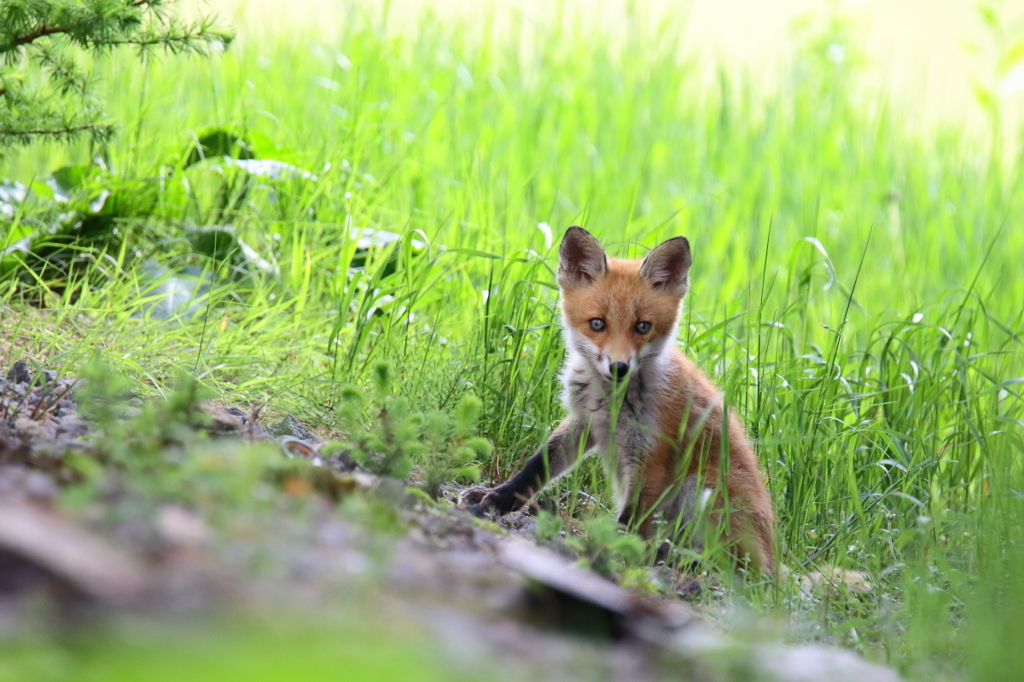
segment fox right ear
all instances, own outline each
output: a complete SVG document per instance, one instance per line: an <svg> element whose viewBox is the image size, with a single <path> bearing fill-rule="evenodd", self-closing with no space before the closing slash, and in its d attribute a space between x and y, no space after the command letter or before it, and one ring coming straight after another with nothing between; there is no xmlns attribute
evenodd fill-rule
<svg viewBox="0 0 1024 682"><path fill-rule="evenodd" d="M589 232L578 226L573 226L568 228L562 240L559 251L558 283L562 287L588 287L607 272L607 258L604 250L598 241Z"/></svg>

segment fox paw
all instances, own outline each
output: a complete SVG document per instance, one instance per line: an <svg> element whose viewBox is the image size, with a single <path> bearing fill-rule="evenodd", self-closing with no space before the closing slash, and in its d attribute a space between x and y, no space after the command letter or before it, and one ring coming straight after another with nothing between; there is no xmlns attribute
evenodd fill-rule
<svg viewBox="0 0 1024 682"><path fill-rule="evenodd" d="M459 507L465 507L477 505L481 505L486 497L493 494L493 489L482 486L474 486L464 489L459 498Z"/></svg>
<svg viewBox="0 0 1024 682"><path fill-rule="evenodd" d="M494 511L498 505L498 497L493 489L480 486L476 486L465 489L460 496L458 506L467 510L475 516L484 517L490 512Z"/></svg>
<svg viewBox="0 0 1024 682"><path fill-rule="evenodd" d="M504 514L510 512L510 506L506 497L499 488L490 488L479 486L475 486L465 489L460 496L458 506L479 517L484 517L491 513Z"/></svg>

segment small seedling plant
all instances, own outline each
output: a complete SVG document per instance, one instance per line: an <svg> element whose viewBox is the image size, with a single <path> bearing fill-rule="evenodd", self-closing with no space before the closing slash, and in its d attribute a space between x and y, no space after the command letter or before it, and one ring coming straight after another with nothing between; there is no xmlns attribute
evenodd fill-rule
<svg viewBox="0 0 1024 682"><path fill-rule="evenodd" d="M403 478L412 475L420 487L433 499L440 499L442 484L449 482L476 482L481 477L480 462L493 454L493 443L476 433L476 424L482 411L482 402L470 393L461 397L451 412L437 410L424 413L414 410L409 399L393 393L393 376L391 366L381 361L374 366L371 400L366 400L366 393L349 384L341 389L341 404L338 410L339 424L345 435L342 439L329 445L325 452L339 453L375 474Z"/></svg>

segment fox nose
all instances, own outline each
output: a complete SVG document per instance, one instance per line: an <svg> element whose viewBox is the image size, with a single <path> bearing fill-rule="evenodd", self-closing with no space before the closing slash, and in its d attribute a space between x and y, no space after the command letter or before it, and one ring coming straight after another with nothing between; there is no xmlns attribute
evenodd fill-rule
<svg viewBox="0 0 1024 682"><path fill-rule="evenodd" d="M625 378L629 371L629 364L622 362L614 362L610 364L609 370L612 376L617 379Z"/></svg>

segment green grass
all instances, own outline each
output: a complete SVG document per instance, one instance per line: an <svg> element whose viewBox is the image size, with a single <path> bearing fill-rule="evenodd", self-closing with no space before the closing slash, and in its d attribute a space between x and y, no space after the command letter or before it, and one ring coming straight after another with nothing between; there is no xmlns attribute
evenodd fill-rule
<svg viewBox="0 0 1024 682"><path fill-rule="evenodd" d="M830 63L820 47L835 39L832 23L808 32L777 93L761 91L751 77L722 75L716 89L702 87L698 65L679 58L675 22L629 21L615 37L546 31L519 17L484 22L483 35L425 15L415 31L386 31L384 19L353 10L335 42L273 34L245 39L213 62L166 60L142 68L126 54L99 63L111 112L124 127L108 153L117 174L154 178L163 164L179 164L195 131L211 126L234 126L264 141L258 151L314 172L319 179L252 189L239 207L218 211L219 175L203 168L164 174L157 217L124 225L127 246L82 268L104 277L28 285L0 284L0 357L28 354L77 368L96 347L124 371L162 392L181 368L237 401L266 400L331 432L341 385L369 382L368 370L377 359L392 363L399 391L423 409L449 409L468 390L484 400L483 430L497 445L496 463L483 462L485 475L506 475L562 415L556 378L562 355L552 268L560 234L571 223L586 226L616 255L634 257L671 235L687 235L696 259L681 337L688 351L725 390L755 438L777 508L780 556L798 571L833 565L867 572L876 588L868 595L800 600L792 588L739 587L734 598L790 620L794 638L828 638L896 666L913 679L1020 679L1023 664L1004 653L1024 632L1014 605L1024 599L1014 542L1019 543L1024 367L1024 230L1018 224L1024 200L1021 174L946 130L920 131L890 115L884 102L866 101L854 67ZM207 317L178 325L136 317L145 297L135 265L153 253L170 265L195 262L181 229L213 220L229 224L280 272L224 279L214 290ZM393 273L382 257L351 277L352 226L391 230L428 244L423 254L402 243ZM599 469L590 462L555 487L564 512L586 516L610 499ZM25 182L68 161L87 161L90 151L39 146L10 156L0 174Z"/></svg>
<svg viewBox="0 0 1024 682"><path fill-rule="evenodd" d="M253 625L251 614L235 614L233 619L199 621L155 622L132 618L56 644L31 640L4 644L4 659L0 664L0 679L50 681L73 680L138 680L148 682L235 680L274 681L285 679L362 681L367 680L419 680L431 682L449 679L476 679L464 671L446 671L438 656L427 647L422 634L411 630L396 637L394 631L363 621L357 627L347 622L315 622L289 613L278 614L279 622Z"/></svg>

